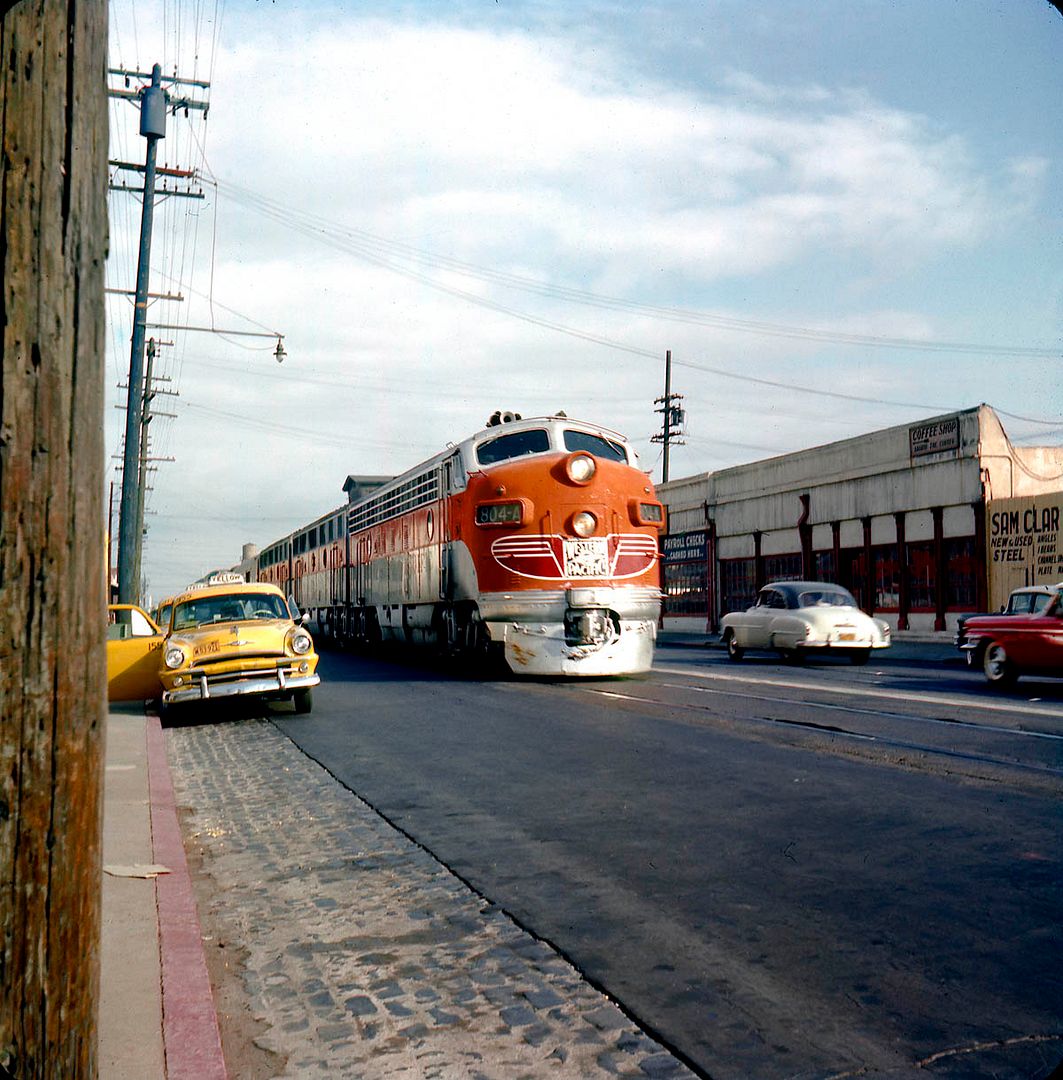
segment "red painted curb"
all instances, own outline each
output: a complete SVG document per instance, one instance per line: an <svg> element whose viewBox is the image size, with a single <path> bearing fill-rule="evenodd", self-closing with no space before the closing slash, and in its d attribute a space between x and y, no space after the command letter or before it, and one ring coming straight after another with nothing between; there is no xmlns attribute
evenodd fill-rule
<svg viewBox="0 0 1063 1080"><path fill-rule="evenodd" d="M158 717L148 716L146 730L149 785L154 862L167 866L172 872L156 877L156 885L162 978L163 1036L167 1080L227 1080L219 1030L203 948L200 926L178 820L164 737Z"/></svg>

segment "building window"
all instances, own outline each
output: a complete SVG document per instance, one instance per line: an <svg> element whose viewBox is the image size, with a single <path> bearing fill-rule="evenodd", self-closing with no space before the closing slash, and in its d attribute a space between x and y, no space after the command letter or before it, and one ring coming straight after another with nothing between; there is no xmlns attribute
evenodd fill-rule
<svg viewBox="0 0 1063 1080"><path fill-rule="evenodd" d="M664 614L674 616L705 616L707 612L707 568L704 558L697 561L677 563L667 561L663 563L663 589L665 596Z"/></svg>
<svg viewBox="0 0 1063 1080"><path fill-rule="evenodd" d="M867 566L864 548L852 548L841 551L841 563L838 583L845 587L854 595L861 607L864 607L866 600Z"/></svg>
<svg viewBox="0 0 1063 1080"><path fill-rule="evenodd" d="M802 557L801 553L766 556L763 558L765 582L793 580L800 580L802 576Z"/></svg>
<svg viewBox="0 0 1063 1080"><path fill-rule="evenodd" d="M922 542L908 545L909 573L909 605L911 611L936 611L937 567L934 542Z"/></svg>
<svg viewBox="0 0 1063 1080"><path fill-rule="evenodd" d="M755 584L755 571L754 558L721 560L720 564L721 612L746 610L753 605L756 593Z"/></svg>
<svg viewBox="0 0 1063 1080"><path fill-rule="evenodd" d="M977 582L979 570L975 552L975 537L970 537L945 539L944 543L947 572L946 581L946 605L949 610L970 611L977 610Z"/></svg>
<svg viewBox="0 0 1063 1080"><path fill-rule="evenodd" d="M819 552L814 553L814 574L817 581L833 583L837 581L837 570L833 550L829 551Z"/></svg>
<svg viewBox="0 0 1063 1080"><path fill-rule="evenodd" d="M872 549L874 596L874 607L875 611L888 610L898 610L900 594L900 570L897 544L879 546Z"/></svg>
<svg viewBox="0 0 1063 1080"><path fill-rule="evenodd" d="M662 586L665 602L664 615L708 616L708 557L707 534L705 529L686 533L665 535L661 540L662 566Z"/></svg>

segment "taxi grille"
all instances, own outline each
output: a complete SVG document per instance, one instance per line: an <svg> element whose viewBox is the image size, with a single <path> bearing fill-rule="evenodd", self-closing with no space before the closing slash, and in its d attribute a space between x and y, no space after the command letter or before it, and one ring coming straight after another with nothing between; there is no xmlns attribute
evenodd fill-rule
<svg viewBox="0 0 1063 1080"><path fill-rule="evenodd" d="M205 657L197 658L195 662L196 669L200 670L216 664L236 662L255 664L267 664L274 665L287 659L283 653L273 652L250 653L244 650L237 649L229 652L223 650Z"/></svg>

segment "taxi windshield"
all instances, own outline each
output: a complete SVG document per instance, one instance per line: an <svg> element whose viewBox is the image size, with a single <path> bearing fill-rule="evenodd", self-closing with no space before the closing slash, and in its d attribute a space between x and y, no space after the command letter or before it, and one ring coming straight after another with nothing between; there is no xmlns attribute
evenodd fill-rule
<svg viewBox="0 0 1063 1080"><path fill-rule="evenodd" d="M178 630L210 624L244 620L287 619L291 617L286 604L281 596L271 593L241 593L237 594L198 597L178 604L173 616L173 629Z"/></svg>

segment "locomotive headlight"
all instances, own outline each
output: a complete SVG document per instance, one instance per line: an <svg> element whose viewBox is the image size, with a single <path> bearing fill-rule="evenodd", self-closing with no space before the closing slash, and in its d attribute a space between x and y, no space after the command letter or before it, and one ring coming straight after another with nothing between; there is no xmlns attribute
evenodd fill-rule
<svg viewBox="0 0 1063 1080"><path fill-rule="evenodd" d="M581 485L589 482L595 474L597 466L595 460L591 455L584 453L576 453L569 457L566 463L566 473L571 481Z"/></svg>
<svg viewBox="0 0 1063 1080"><path fill-rule="evenodd" d="M312 640L309 634L304 630L298 629L291 635L290 644L293 652L299 655L303 654L309 651L312 645Z"/></svg>
<svg viewBox="0 0 1063 1080"><path fill-rule="evenodd" d="M168 669L175 669L184 665L186 661L186 657L184 651L178 646L172 645L166 648L164 656L164 661Z"/></svg>
<svg viewBox="0 0 1063 1080"><path fill-rule="evenodd" d="M597 527L597 519L593 514L587 511L583 511L575 514L571 520L571 526L573 531L580 537L588 537L594 534Z"/></svg>

